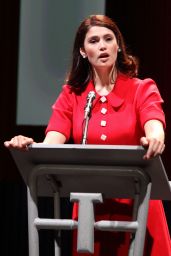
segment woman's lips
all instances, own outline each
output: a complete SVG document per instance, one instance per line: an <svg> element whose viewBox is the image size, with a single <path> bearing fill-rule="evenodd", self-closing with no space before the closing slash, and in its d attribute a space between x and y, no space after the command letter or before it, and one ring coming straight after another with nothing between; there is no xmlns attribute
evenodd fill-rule
<svg viewBox="0 0 171 256"><path fill-rule="evenodd" d="M108 58L109 56L109 54L107 53L102 53L104 54L100 54L99 57L100 58Z"/></svg>

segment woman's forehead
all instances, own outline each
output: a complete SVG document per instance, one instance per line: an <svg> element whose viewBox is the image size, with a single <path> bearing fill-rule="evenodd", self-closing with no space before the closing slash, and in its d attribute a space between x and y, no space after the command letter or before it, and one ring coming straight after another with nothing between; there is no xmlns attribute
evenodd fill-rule
<svg viewBox="0 0 171 256"><path fill-rule="evenodd" d="M94 26L90 27L86 34L85 38L87 39L88 38L95 37L107 35L113 35L115 36L114 32L110 29L105 27L99 26Z"/></svg>
<svg viewBox="0 0 171 256"><path fill-rule="evenodd" d="M114 32L110 29L106 27L102 26L93 26L91 27L90 27L86 34L86 37L98 36L108 34L114 35Z"/></svg>

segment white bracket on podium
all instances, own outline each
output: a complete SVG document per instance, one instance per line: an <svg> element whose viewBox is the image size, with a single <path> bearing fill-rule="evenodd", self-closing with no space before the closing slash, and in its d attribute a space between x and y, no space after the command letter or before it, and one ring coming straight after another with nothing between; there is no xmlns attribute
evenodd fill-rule
<svg viewBox="0 0 171 256"><path fill-rule="evenodd" d="M10 150L18 168L27 186L28 194L28 218L29 240L29 256L39 256L39 244L38 229L53 229L57 230L64 229L78 229L77 244L77 248L78 252L86 252L93 253L94 249L94 229L102 230L129 232L136 234L130 243L129 256L142 256L143 252L149 199L171 200L171 191L169 182L163 165L160 156L149 160L142 160L146 150L139 146L123 146L79 145L70 144L60 145L47 145L41 144L34 144L25 152L19 151L14 149ZM102 202L102 195L106 198L134 198L134 207L132 221L128 222L120 221L94 221L93 203L98 202ZM61 220L59 214L59 201L60 197L71 197L71 201L76 201L80 203L78 221L72 220ZM38 196L54 196L54 219L43 219L39 217L37 202ZM55 256L60 256L60 249L56 240L55 243Z"/></svg>

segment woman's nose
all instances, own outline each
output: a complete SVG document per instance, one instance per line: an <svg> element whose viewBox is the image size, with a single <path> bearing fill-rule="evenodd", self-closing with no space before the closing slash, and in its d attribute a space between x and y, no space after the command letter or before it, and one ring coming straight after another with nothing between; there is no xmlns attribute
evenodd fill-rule
<svg viewBox="0 0 171 256"><path fill-rule="evenodd" d="M102 50L106 49L106 45L104 41L105 40L101 40L99 43L99 49Z"/></svg>

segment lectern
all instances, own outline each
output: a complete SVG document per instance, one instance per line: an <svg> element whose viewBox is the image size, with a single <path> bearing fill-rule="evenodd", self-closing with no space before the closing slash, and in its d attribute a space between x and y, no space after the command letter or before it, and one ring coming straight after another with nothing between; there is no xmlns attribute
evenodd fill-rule
<svg viewBox="0 0 171 256"><path fill-rule="evenodd" d="M56 230L69 229L77 229L77 248L78 252L86 252L93 253L94 247L94 229L113 232L118 231L133 233L130 243L129 256L142 256L143 252L148 210L149 198L154 199L171 200L171 191L168 179L161 159L159 156L149 160L142 160L146 150L139 146L123 146L79 145L70 144L60 145L46 145L41 143L32 145L27 152L24 152L13 149L10 150L18 168L27 186L28 196L28 219L29 241L29 256L39 256L39 240L38 229L52 229ZM134 203L132 221L108 221L104 220L95 222L94 218L93 203L102 203L103 198L130 198L134 199ZM63 197L70 197L71 201L79 203L78 221L66 219L60 219L59 212L59 199ZM38 196L52 196L54 199L54 205L55 213L53 219L40 218L37 203ZM55 256L60 256L60 249L55 239Z"/></svg>

